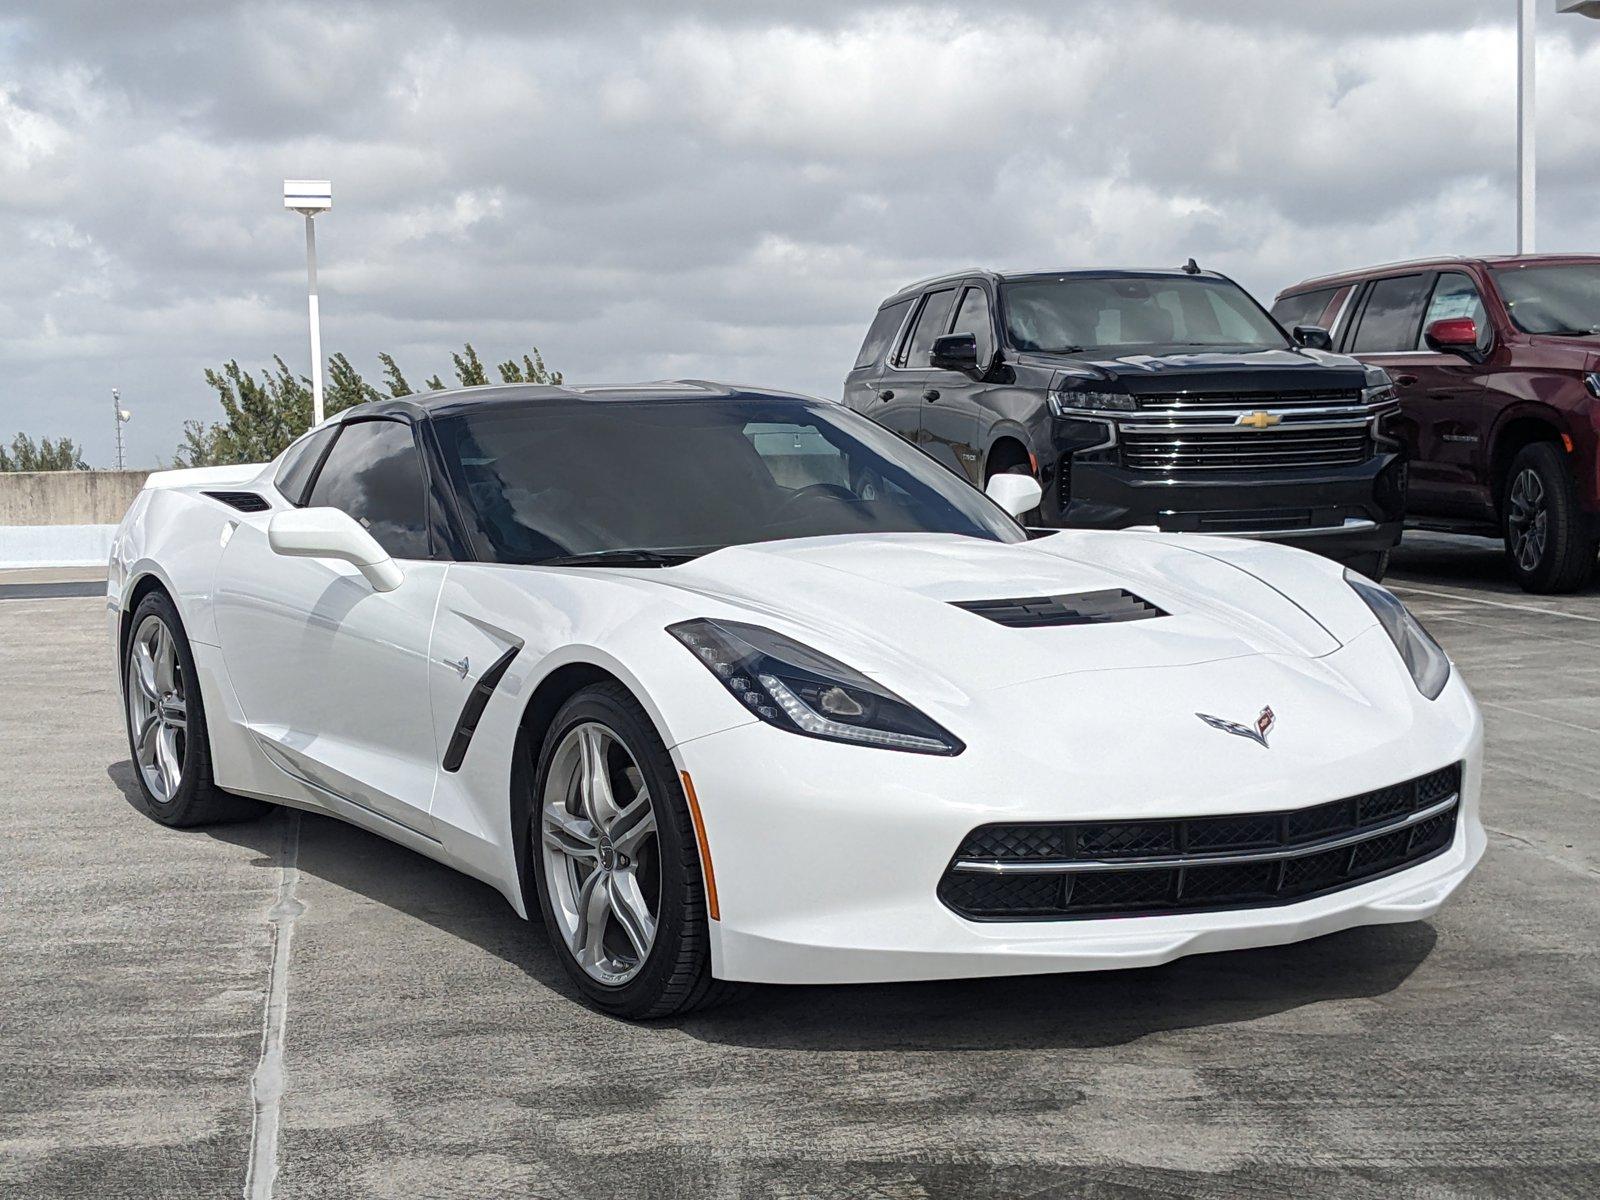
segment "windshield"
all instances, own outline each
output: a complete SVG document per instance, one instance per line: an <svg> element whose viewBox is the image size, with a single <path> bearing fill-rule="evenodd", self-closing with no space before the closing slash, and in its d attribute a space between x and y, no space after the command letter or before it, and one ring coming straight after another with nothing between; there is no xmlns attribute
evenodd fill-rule
<svg viewBox="0 0 1600 1200"><path fill-rule="evenodd" d="M1574 264L1495 269L1493 273L1507 311L1518 328L1526 333L1574 336L1583 336L1600 332L1600 263Z"/></svg>
<svg viewBox="0 0 1600 1200"><path fill-rule="evenodd" d="M1006 542L1024 541L1026 534L1003 511L952 473L863 417L834 404L800 399L710 397L701 399L553 399L485 406L434 420L444 458L486 558L499 562L531 563L626 550L691 555L727 546L809 536L891 532L942 532ZM612 556L619 565L671 565L628 561Z"/></svg>
<svg viewBox="0 0 1600 1200"><path fill-rule="evenodd" d="M1100 277L1065 277L1004 282L999 290L1010 345L1019 350L1072 353L1104 350L1116 355L1151 354L1210 349L1240 351L1287 348L1289 344L1282 332L1248 294L1231 281L1198 276L1144 276Z"/></svg>

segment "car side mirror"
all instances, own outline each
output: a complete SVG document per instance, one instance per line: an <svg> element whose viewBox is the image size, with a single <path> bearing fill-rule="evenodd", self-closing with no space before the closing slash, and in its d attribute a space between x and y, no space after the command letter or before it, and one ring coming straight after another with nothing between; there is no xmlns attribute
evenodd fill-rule
<svg viewBox="0 0 1600 1200"><path fill-rule="evenodd" d="M1039 506L1042 500L1043 492L1039 482L1030 475L1001 472L991 477L985 489L985 494L1012 516L1018 518Z"/></svg>
<svg viewBox="0 0 1600 1200"><path fill-rule="evenodd" d="M931 365L936 368L966 372L977 372L979 367L976 338L972 333L952 333L936 338L932 344L930 358Z"/></svg>
<svg viewBox="0 0 1600 1200"><path fill-rule="evenodd" d="M1455 353L1474 358L1479 353L1477 324L1471 317L1455 317L1438 320L1427 326L1424 335L1425 344L1432 350L1443 353Z"/></svg>
<svg viewBox="0 0 1600 1200"><path fill-rule="evenodd" d="M1302 347L1315 350L1332 352L1333 347L1330 331L1318 326L1305 325L1296 325L1293 330L1294 339Z"/></svg>
<svg viewBox="0 0 1600 1200"><path fill-rule="evenodd" d="M286 556L321 558L348 562L358 569L376 592L389 592L399 587L405 576L401 569L370 533L343 511L326 506L282 511L273 516L268 527L268 544L275 553Z"/></svg>

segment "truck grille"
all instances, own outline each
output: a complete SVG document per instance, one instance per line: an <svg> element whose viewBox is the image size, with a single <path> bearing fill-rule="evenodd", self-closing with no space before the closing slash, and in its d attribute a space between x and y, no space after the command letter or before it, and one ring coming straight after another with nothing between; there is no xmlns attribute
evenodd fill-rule
<svg viewBox="0 0 1600 1200"><path fill-rule="evenodd" d="M1361 392L1355 389L1344 389L1281 393L1276 392L1256 393L1197 394L1183 393L1146 393L1137 397L1136 402L1140 411L1170 413L1237 412L1263 409L1272 410L1340 407L1363 408L1364 402Z"/></svg>
<svg viewBox="0 0 1600 1200"><path fill-rule="evenodd" d="M1460 802L1461 764L1454 765L1390 787L1307 808L1260 813L1180 819L983 826L967 835L938 886L939 899L962 916L976 920L1048 920L1141 916L1280 905L1347 888L1419 863L1446 850L1454 840Z"/></svg>
<svg viewBox="0 0 1600 1200"><path fill-rule="evenodd" d="M1193 470L1263 470L1317 468L1357 465L1371 458L1375 449L1366 422L1329 428L1299 428L1287 422L1264 431L1233 425L1226 427L1156 427L1131 423L1120 428L1123 464L1130 469L1157 472L1177 472Z"/></svg>

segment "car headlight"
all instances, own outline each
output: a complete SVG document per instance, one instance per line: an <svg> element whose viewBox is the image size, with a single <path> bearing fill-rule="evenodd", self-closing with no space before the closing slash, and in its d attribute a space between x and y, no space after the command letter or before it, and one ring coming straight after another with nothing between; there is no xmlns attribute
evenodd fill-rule
<svg viewBox="0 0 1600 1200"><path fill-rule="evenodd" d="M1048 396L1048 402L1051 412L1058 417L1072 417L1084 411L1132 411L1136 409L1134 398L1127 394L1096 391L1062 390L1051 392Z"/></svg>
<svg viewBox="0 0 1600 1200"><path fill-rule="evenodd" d="M1391 402L1398 403L1398 397L1391 378L1385 369L1375 366L1367 366L1365 370L1365 385L1362 389L1362 402L1369 406L1381 403Z"/></svg>
<svg viewBox="0 0 1600 1200"><path fill-rule="evenodd" d="M1420 692L1430 700L1437 699L1450 677L1451 665L1447 655L1421 624L1393 593L1353 570L1344 571L1345 580L1373 612L1395 646Z"/></svg>
<svg viewBox="0 0 1600 1200"><path fill-rule="evenodd" d="M687 647L733 696L761 720L792 732L822 739L927 754L956 755L965 745L921 712L852 668L772 630L739 622L698 619L669 626L667 631Z"/></svg>

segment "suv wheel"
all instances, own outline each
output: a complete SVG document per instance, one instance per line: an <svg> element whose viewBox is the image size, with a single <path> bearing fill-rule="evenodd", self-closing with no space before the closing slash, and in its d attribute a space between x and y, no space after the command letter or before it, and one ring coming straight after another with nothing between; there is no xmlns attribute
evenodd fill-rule
<svg viewBox="0 0 1600 1200"><path fill-rule="evenodd" d="M1561 593L1575 591L1586 583L1596 566L1597 537L1579 506L1576 484L1557 445L1543 441L1524 447L1516 456L1507 475L1502 517L1507 556L1514 576L1525 590L1537 593Z"/></svg>
<svg viewBox="0 0 1600 1200"><path fill-rule="evenodd" d="M1386 574L1390 559L1390 550L1375 552L1368 552L1349 555L1343 559L1344 565L1376 582L1381 582Z"/></svg>

